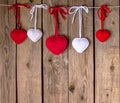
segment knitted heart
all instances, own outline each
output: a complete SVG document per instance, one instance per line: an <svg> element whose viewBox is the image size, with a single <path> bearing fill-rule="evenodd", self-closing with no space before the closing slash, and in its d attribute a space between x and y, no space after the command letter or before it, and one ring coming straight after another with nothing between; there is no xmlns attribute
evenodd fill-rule
<svg viewBox="0 0 120 103"><path fill-rule="evenodd" d="M104 29L101 29L97 31L96 34L97 39L102 42L106 41L109 37L110 36L110 32L109 31Z"/></svg>
<svg viewBox="0 0 120 103"><path fill-rule="evenodd" d="M66 49L67 45L67 38L66 40L65 36L53 35L55 36L51 36L47 38L46 42L46 46L53 54L58 55L64 51Z"/></svg>
<svg viewBox="0 0 120 103"><path fill-rule="evenodd" d="M34 30L36 29L29 29L27 32L28 38L32 40L33 42L37 42L42 36L42 32L38 29Z"/></svg>
<svg viewBox="0 0 120 103"><path fill-rule="evenodd" d="M27 37L26 31L25 30L21 30L15 29L11 31L10 35L13 41L17 44L19 44L23 42Z"/></svg>
<svg viewBox="0 0 120 103"><path fill-rule="evenodd" d="M79 53L81 53L86 50L89 45L89 41L85 38L76 38L72 41L72 45L75 50Z"/></svg>

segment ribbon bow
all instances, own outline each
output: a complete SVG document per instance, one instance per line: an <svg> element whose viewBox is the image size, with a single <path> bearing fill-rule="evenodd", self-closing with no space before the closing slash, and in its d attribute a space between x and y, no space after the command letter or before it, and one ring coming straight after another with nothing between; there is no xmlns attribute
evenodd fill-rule
<svg viewBox="0 0 120 103"><path fill-rule="evenodd" d="M110 9L106 6L108 5L104 5L100 6L100 8L98 10L98 15L100 19L100 20L104 21L107 16L107 13L110 13Z"/></svg>
<svg viewBox="0 0 120 103"><path fill-rule="evenodd" d="M59 16L58 15L59 12L60 14L61 15L63 19L65 19L65 15L69 14L68 13L68 8L65 6L53 6L55 7L50 7L49 9L49 13L55 16Z"/></svg>
<svg viewBox="0 0 120 103"><path fill-rule="evenodd" d="M33 19L33 14L34 14L34 12L37 13L37 8L42 8L47 10L48 9L48 6L46 4L35 5L31 8L30 13L32 16L31 16L31 19ZM36 12L35 11L36 10ZM37 14L36 14L37 15Z"/></svg>
<svg viewBox="0 0 120 103"><path fill-rule="evenodd" d="M31 8L31 6L26 4L16 4L11 6L7 9L10 10L14 9L14 14L17 22L17 26L19 26L16 28L20 29L21 25L20 24L20 7L25 7L29 9Z"/></svg>
<svg viewBox="0 0 120 103"><path fill-rule="evenodd" d="M38 8L42 8L47 10L48 8L49 7L45 4L41 4L39 5L35 5L31 8L30 13L32 15L31 18L32 21L33 17L34 11L35 13L35 17L34 28L36 31L37 19L37 10Z"/></svg>
<svg viewBox="0 0 120 103"><path fill-rule="evenodd" d="M49 13L54 16L55 30L55 35L58 35L58 14L60 14L61 15L63 19L65 19L65 15L69 14L68 13L68 8L65 6L53 6L55 7L50 7L49 9Z"/></svg>
<svg viewBox="0 0 120 103"><path fill-rule="evenodd" d="M100 6L100 8L98 10L98 16L101 21L101 27L103 30L104 21L107 16L107 13L110 13L110 9L106 6L108 5L104 5Z"/></svg>
<svg viewBox="0 0 120 103"><path fill-rule="evenodd" d="M84 10L87 14L89 11L87 6L74 6L69 9L69 14L73 14L72 23L74 22L76 14L77 14L78 11L79 13L79 36L81 39L82 31L82 10ZM73 11L72 12L72 10L73 10Z"/></svg>

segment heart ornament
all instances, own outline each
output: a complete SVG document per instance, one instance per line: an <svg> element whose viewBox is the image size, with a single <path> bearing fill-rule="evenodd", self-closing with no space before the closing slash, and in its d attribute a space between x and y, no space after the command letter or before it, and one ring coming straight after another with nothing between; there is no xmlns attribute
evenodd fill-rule
<svg viewBox="0 0 120 103"><path fill-rule="evenodd" d="M21 44L24 40L25 42L26 37L27 39L27 34L25 30L21 29L20 20L20 7L24 7L28 9L30 9L30 5L24 4L15 4L11 6L7 9L10 10L12 10L13 8L15 16L17 24L17 29L12 30L10 34L10 36L12 39L16 44Z"/></svg>
<svg viewBox="0 0 120 103"><path fill-rule="evenodd" d="M50 52L56 55L58 55L62 53L66 48L68 44L66 37L62 35L59 35L58 30L59 25L58 27L59 23L58 22L58 12L60 14L63 19L65 19L65 15L69 14L68 13L68 8L65 6L55 6L53 7L49 7L49 10L48 10L51 15L53 15L54 19L54 23L55 21L54 26L55 28L54 35L50 36L46 39L46 46Z"/></svg>
<svg viewBox="0 0 120 103"><path fill-rule="evenodd" d="M104 42L110 37L110 32L109 31L104 29L101 29L96 32L96 36L99 41Z"/></svg>
<svg viewBox="0 0 120 103"><path fill-rule="evenodd" d="M106 18L108 13L110 13L110 9L106 6L108 5L101 5L99 9L98 10L98 16L101 22L101 29L96 31L96 38L101 42L105 42L110 36L110 32L108 30L104 29L104 22Z"/></svg>
<svg viewBox="0 0 120 103"><path fill-rule="evenodd" d="M35 17L34 24L34 28L33 29L29 29L27 32L28 38L34 42L37 42L42 36L42 31L38 29L37 29L36 25L37 27L37 10L38 8L42 8L47 10L48 8L49 7L45 4L41 4L39 5L35 5L31 8L30 13L32 15L31 18L32 21L34 13L35 11Z"/></svg>
<svg viewBox="0 0 120 103"><path fill-rule="evenodd" d="M53 36L48 37L46 41L46 46L53 54L58 55L64 51L66 49L67 45L67 40L65 36L59 35L61 36L57 35L53 35Z"/></svg>
<svg viewBox="0 0 120 103"><path fill-rule="evenodd" d="M28 38L32 40L33 42L37 42L42 36L42 34L41 30L37 29L36 30L34 29L29 29L27 32Z"/></svg>
<svg viewBox="0 0 120 103"><path fill-rule="evenodd" d="M27 37L27 35L26 31L21 29L22 30L16 29L15 29L11 31L10 36L15 43L18 44L22 43Z"/></svg>
<svg viewBox="0 0 120 103"><path fill-rule="evenodd" d="M74 40L73 38L72 44L73 48L79 53L81 53L85 51L88 47L89 46L89 42L88 39L84 38L75 38Z"/></svg>
<svg viewBox="0 0 120 103"><path fill-rule="evenodd" d="M72 24L74 22L75 16L78 11L79 13L79 38L74 38L72 42L72 46L78 53L82 53L88 48L89 44L89 42L87 38L83 38L81 37L82 35L82 9L85 10L86 13L88 13L88 7L86 6L74 6L70 8L69 11L70 14L73 14Z"/></svg>

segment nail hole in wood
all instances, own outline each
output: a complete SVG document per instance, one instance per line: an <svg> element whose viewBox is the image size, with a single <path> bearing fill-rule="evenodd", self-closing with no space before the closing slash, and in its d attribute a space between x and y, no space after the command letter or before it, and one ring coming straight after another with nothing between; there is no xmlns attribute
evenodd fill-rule
<svg viewBox="0 0 120 103"><path fill-rule="evenodd" d="M109 94L106 94L107 97L109 97Z"/></svg>
<svg viewBox="0 0 120 103"><path fill-rule="evenodd" d="M73 85L72 84L69 88L70 92L72 92L73 93L75 89L75 86Z"/></svg>
<svg viewBox="0 0 120 103"><path fill-rule="evenodd" d="M113 20L112 22L113 26L115 23Z"/></svg>
<svg viewBox="0 0 120 103"><path fill-rule="evenodd" d="M111 65L110 68L111 71L113 72L115 68L114 65Z"/></svg>
<svg viewBox="0 0 120 103"><path fill-rule="evenodd" d="M82 94L81 96L81 100L84 100L84 96Z"/></svg>
<svg viewBox="0 0 120 103"><path fill-rule="evenodd" d="M30 63L27 63L26 65L29 69L30 67Z"/></svg>
<svg viewBox="0 0 120 103"><path fill-rule="evenodd" d="M52 59L48 59L48 62L52 62Z"/></svg>

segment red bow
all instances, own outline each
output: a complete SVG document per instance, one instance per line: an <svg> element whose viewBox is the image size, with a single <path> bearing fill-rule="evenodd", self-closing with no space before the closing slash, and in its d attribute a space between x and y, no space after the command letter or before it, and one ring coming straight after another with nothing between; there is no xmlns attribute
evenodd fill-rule
<svg viewBox="0 0 120 103"><path fill-rule="evenodd" d="M53 6L55 7L51 7L48 9L50 14L54 16L55 30L55 35L58 35L58 14L60 14L61 15L63 19L65 19L65 15L69 14L68 13L68 8L65 6Z"/></svg>
<svg viewBox="0 0 120 103"><path fill-rule="evenodd" d="M101 21L101 27L103 30L103 27L104 21L107 16L107 13L110 13L110 9L106 6L108 5L104 5L100 6L100 8L98 10L98 16Z"/></svg>

